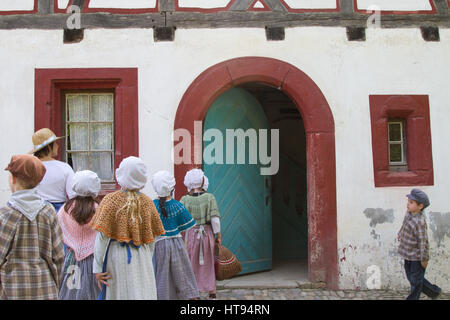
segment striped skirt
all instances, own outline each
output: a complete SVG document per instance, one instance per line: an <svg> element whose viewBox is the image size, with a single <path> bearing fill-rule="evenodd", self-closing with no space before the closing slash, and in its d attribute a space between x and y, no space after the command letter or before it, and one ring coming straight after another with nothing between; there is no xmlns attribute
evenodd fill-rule
<svg viewBox="0 0 450 320"><path fill-rule="evenodd" d="M95 275L93 272L93 262L94 256L93 254L80 261L76 261L72 250L68 249L65 254L62 272L62 280L58 300L96 300L100 292Z"/></svg>
<svg viewBox="0 0 450 320"><path fill-rule="evenodd" d="M204 225L198 225L188 230L186 236L188 248L188 252L197 283L198 290L201 292L210 292L216 290L216 282L214 266L214 249L215 239L211 225L206 224Z"/></svg>
<svg viewBox="0 0 450 320"><path fill-rule="evenodd" d="M181 237L173 237L171 238L163 239L156 242L155 247L154 260L153 258L156 281L157 291L157 296L158 300L187 300L199 297L196 281L184 242Z"/></svg>

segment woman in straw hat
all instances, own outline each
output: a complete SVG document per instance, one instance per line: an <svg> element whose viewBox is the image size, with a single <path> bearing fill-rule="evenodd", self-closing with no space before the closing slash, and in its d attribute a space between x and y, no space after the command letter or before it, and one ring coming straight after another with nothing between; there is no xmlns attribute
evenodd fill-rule
<svg viewBox="0 0 450 320"><path fill-rule="evenodd" d="M123 189L109 194L104 197L90 223L91 227L99 232L96 237L94 252L94 263L93 270L102 289L99 299L113 300L117 299L122 300L157 300L157 293L153 265L152 261L155 237L165 233L161 220L152 200L139 191L145 186L147 179L147 169L142 160L136 157L128 157L121 162L119 167L116 171L116 180Z"/></svg>
<svg viewBox="0 0 450 320"><path fill-rule="evenodd" d="M199 292L209 292L209 299L216 299L216 280L214 266L214 252L215 242L221 245L220 222L220 215L215 197L212 193L205 192L207 179L201 169L192 169L186 173L184 184L190 192L181 198L180 202L185 206L195 220L197 225L193 228L187 231L186 235L188 251L197 282Z"/></svg>
<svg viewBox="0 0 450 320"><path fill-rule="evenodd" d="M57 212L64 203L65 203L67 199L73 198L75 194L72 190L72 179L74 174L73 169L66 163L55 159L58 155L58 151L59 147L57 141L64 137L57 137L49 128L42 128L33 134L32 139L34 147L29 153L33 154L41 160L46 169L46 173L40 184L36 188L40 196L45 200L51 203Z"/></svg>
<svg viewBox="0 0 450 320"><path fill-rule="evenodd" d="M154 260L157 288L158 300L178 300L199 299L199 294L195 278L185 244L180 233L195 227L195 221L183 205L172 197L175 185L175 179L173 175L167 171L158 171L152 178L152 184L159 198L153 201L160 215L165 230L164 234L156 238Z"/></svg>
<svg viewBox="0 0 450 320"><path fill-rule="evenodd" d="M97 174L89 170L86 170L75 173L73 181L73 190L76 194L76 197L69 200L66 203L58 212L58 220L63 232L64 242L68 249L65 253L65 257L62 275L62 283L59 294L59 300L95 300L99 297L100 290L97 285L97 281L93 271L94 247L97 231L90 228L89 223L98 206L95 200L101 187L101 183Z"/></svg>
<svg viewBox="0 0 450 320"><path fill-rule="evenodd" d="M41 161L34 156L28 155L14 155L6 169L10 172L9 183L12 193L7 206L0 209L0 299L21 299L44 299L58 299L58 289L60 284L62 264L64 260L63 236L54 211L53 207L39 196L34 188L42 179L46 170Z"/></svg>

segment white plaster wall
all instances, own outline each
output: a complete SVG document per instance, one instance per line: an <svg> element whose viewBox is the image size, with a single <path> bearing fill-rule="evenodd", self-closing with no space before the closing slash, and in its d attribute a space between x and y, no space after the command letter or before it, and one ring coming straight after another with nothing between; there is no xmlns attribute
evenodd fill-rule
<svg viewBox="0 0 450 320"><path fill-rule="evenodd" d="M230 0L178 0L178 6L184 8L201 8L205 9L220 8L226 7L230 2Z"/></svg>
<svg viewBox="0 0 450 320"><path fill-rule="evenodd" d="M367 29L367 42L347 42L345 28L303 28L286 29L286 41L266 41L264 29L177 29L174 42L153 42L152 30L140 29L108 30L85 30L85 39L79 44L63 44L63 31L15 30L0 30L0 36L3 44L0 49L0 143L2 147L0 166L6 167L12 154L28 152L31 148L31 139L34 123L34 68L115 67L137 67L139 71L139 139L140 156L148 165L149 177L158 170L165 169L173 172L171 161L171 137L176 111L182 96L192 81L208 67L228 59L245 56L262 56L276 58L294 65L309 75L321 89L333 112L336 129L338 236L340 283L341 288L366 288L367 268L372 265L380 267L382 287L407 289L408 285L396 249L395 239L405 212L405 196L411 188L374 188L369 105L368 94L429 94L435 185L421 188L430 195L431 205L427 212L440 212L449 222L450 208L447 195L450 188L449 160L450 156L448 122L450 115L450 94L446 85L450 71L450 29L440 29L441 42L424 42L418 29ZM429 230L431 257L427 274L430 282L436 282L445 290L450 290L449 236L441 237L439 248L429 218ZM394 220L371 227L363 211L368 208L393 209ZM0 170L0 203L6 203L9 196L6 171ZM153 198L155 194L149 182L143 191Z"/></svg>
<svg viewBox="0 0 450 320"><path fill-rule="evenodd" d="M106 8L127 9L138 9L155 8L156 4L156 0L91 0L89 3L89 8Z"/></svg>
<svg viewBox="0 0 450 320"><path fill-rule="evenodd" d="M337 6L337 2L334 0L286 0L284 1L290 8L295 9L335 9Z"/></svg>
<svg viewBox="0 0 450 320"><path fill-rule="evenodd" d="M394 0L396 1L388 0L357 0L357 5L358 9L367 9L372 6L378 6L382 10L391 10L404 11L427 10L431 10L432 8L429 0Z"/></svg>
<svg viewBox="0 0 450 320"><path fill-rule="evenodd" d="M25 10L30 11L34 9L34 0L2 0L0 3L0 11L8 11Z"/></svg>

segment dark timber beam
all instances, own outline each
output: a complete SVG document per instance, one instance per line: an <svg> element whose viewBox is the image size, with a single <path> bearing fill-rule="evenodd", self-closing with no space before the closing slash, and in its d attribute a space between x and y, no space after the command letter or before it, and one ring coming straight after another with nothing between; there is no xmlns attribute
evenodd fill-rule
<svg viewBox="0 0 450 320"><path fill-rule="evenodd" d="M369 14L332 12L326 13L302 13L268 12L227 11L215 13L181 12L168 12L137 14L85 13L81 14L81 28L87 29L104 28L114 29L119 28L150 28L163 26L180 28L239 28L248 27L265 28L266 26L287 28L292 27L312 26L335 27L366 27ZM40 14L6 15L0 16L0 29L42 29L46 30L59 29L64 29L70 14ZM381 16L381 28L419 28L423 26L430 26L442 28L450 28L450 14L399 15L387 14Z"/></svg>
<svg viewBox="0 0 450 320"><path fill-rule="evenodd" d="M342 13L345 14L350 14L354 13L354 1L352 0L339 0L340 2L340 8Z"/></svg>
<svg viewBox="0 0 450 320"><path fill-rule="evenodd" d="M446 0L433 0L434 3L437 10L438 14L447 15L449 15L450 14L448 5Z"/></svg>
<svg viewBox="0 0 450 320"><path fill-rule="evenodd" d="M38 13L41 14L50 14L54 12L54 2L49 0L38 0Z"/></svg>
<svg viewBox="0 0 450 320"><path fill-rule="evenodd" d="M161 12L175 11L175 0L158 0L158 10Z"/></svg>

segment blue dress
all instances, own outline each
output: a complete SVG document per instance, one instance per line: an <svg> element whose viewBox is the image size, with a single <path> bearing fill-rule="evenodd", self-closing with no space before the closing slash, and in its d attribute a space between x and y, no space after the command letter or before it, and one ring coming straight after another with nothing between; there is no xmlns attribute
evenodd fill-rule
<svg viewBox="0 0 450 320"><path fill-rule="evenodd" d="M156 239L153 261L156 280L157 292L158 300L186 300L200 297L195 277L185 244L181 236L180 232L185 231L195 226L195 221L184 206L184 205L173 199L165 202L166 216L162 215L160 204L157 198L154 203L157 209L166 232Z"/></svg>

